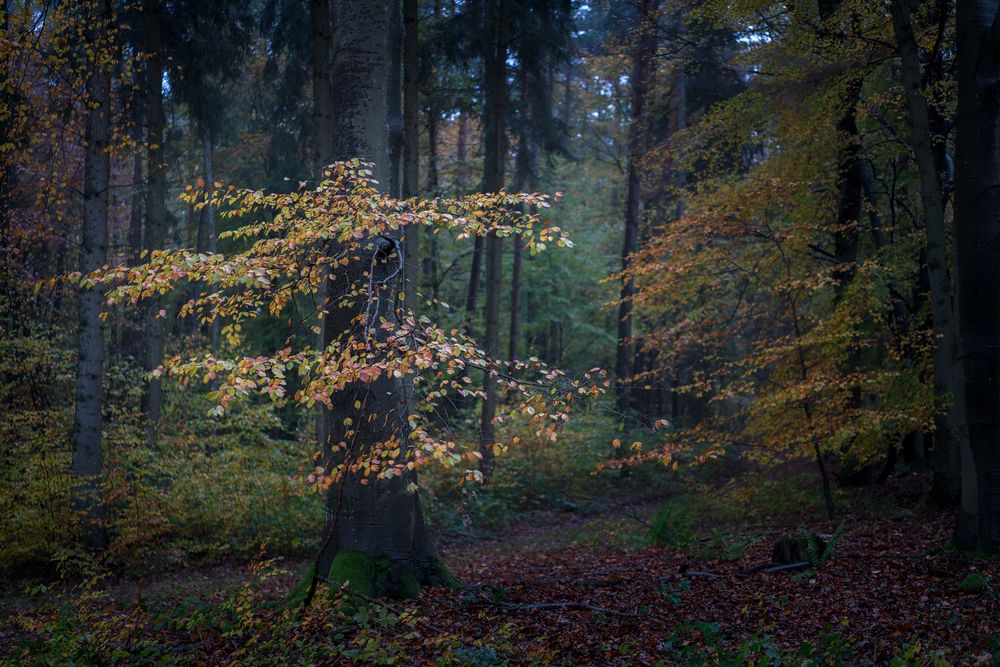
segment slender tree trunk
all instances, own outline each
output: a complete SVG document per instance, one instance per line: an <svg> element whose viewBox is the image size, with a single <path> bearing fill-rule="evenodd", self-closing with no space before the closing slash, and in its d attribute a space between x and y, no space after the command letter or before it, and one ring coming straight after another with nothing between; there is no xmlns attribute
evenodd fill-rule
<svg viewBox="0 0 1000 667"><path fill-rule="evenodd" d="M958 51L958 103L955 205L960 326L964 357L964 381L969 437L961 450L962 491L960 520L956 532L956 541L967 548L1000 546L1000 288L1000 162L1000 99L997 95L997 79L1000 68L1000 4L997 0L962 0L957 9Z"/></svg>
<svg viewBox="0 0 1000 667"><path fill-rule="evenodd" d="M428 161L426 191L431 196L439 196L440 192L437 145L438 135L438 109L431 103L427 111L428 153ZM425 284L430 292L432 303L431 307L434 313L438 313L438 277L439 267L437 235L433 234L425 234L427 248L422 258L422 262Z"/></svg>
<svg viewBox="0 0 1000 667"><path fill-rule="evenodd" d="M508 89L507 84L507 58L510 0L487 0L486 24L488 36L485 57L486 93L484 169L483 186L484 192L498 192L503 189L506 157L506 122ZM495 232L486 237L486 268L485 351L493 360L500 357L500 329L499 314L502 272L502 242ZM492 471L494 457L493 448L496 439L493 422L496 413L497 393L497 378L487 372L484 382L485 397L482 408L480 423L481 470L487 478Z"/></svg>
<svg viewBox="0 0 1000 667"><path fill-rule="evenodd" d="M79 306L78 351L72 458L72 471L80 480L78 504L85 514L84 541L91 547L98 548L107 545L107 536L103 524L103 505L101 494L103 408L103 387L104 335L101 314L103 300L100 288L84 287L81 292ZM112 17L110 0L101 0L96 6L96 15L89 17L87 32L88 52L95 55L87 87L88 109L85 128L83 187L83 221L80 272L86 275L100 268L107 259L108 200L110 180L111 107L110 102L110 74L104 66L96 62L96 57L107 44L102 44L102 35L107 34L106 24Z"/></svg>
<svg viewBox="0 0 1000 667"><path fill-rule="evenodd" d="M216 253L216 235L214 211L213 206L205 206L200 211L198 228L197 247L200 252L211 253ZM211 131L207 128L202 128L203 165L203 176L206 196L211 192L214 186L214 144ZM220 332L221 322L216 318L209 324L209 334L211 349L213 353L217 352Z"/></svg>
<svg viewBox="0 0 1000 667"><path fill-rule="evenodd" d="M310 15L312 32L311 39L311 57L314 135L316 141L315 145L314 168L318 178L322 176L321 169L330 163L333 143L333 94L330 68L332 29L330 6L330 0L310 0Z"/></svg>
<svg viewBox="0 0 1000 667"><path fill-rule="evenodd" d="M416 197L419 193L419 54L418 29L418 0L402 0L404 36L403 53L404 80L403 89L403 124L404 138L403 191L403 198ZM404 258L405 302L408 307L415 309L419 263L419 227L415 225L405 229L403 239Z"/></svg>
<svg viewBox="0 0 1000 667"><path fill-rule="evenodd" d="M141 262L142 241L143 235L144 196L145 190L143 168L142 152L139 147L144 143L141 129L142 117L138 112L133 120L136 124L133 133L136 149L133 159L133 185L131 193L127 263L131 266L138 266ZM123 312L125 320L122 344L126 355L131 356L137 363L142 357L143 343L142 320L142 313L129 312Z"/></svg>
<svg viewBox="0 0 1000 667"><path fill-rule="evenodd" d="M363 473L350 473L330 487L327 500L327 521L323 543L317 559L317 571L343 581L350 563L364 557L374 568L374 563L388 563L386 571L372 581L378 595L403 594L414 583L442 584L446 577L424 527L418 495L407 490L408 485L415 482L415 472L409 471L398 477L380 480L364 478ZM338 33L332 72L337 83L335 100L333 160L358 157L375 162L374 176L382 184L390 182L390 102L386 93L392 78L390 13L399 11L399 3L388 0L336 0L334 17L337 24L351 27ZM334 408L325 414L331 441L346 443L346 458L364 457L366 448L395 436L401 438L405 457L408 399L405 383L384 376L372 383L353 386L336 396ZM367 239L353 261L337 269L331 284L359 284L375 253L391 253L379 239ZM364 312L364 302L334 303L322 322L327 340L358 327L357 317ZM391 301L399 285L390 285L369 297ZM392 256L377 269L387 276ZM384 303L378 311L392 316L394 309Z"/></svg>
<svg viewBox="0 0 1000 667"><path fill-rule="evenodd" d="M932 461L935 473L934 487L937 496L944 501L954 504L960 497L959 451L967 446L968 433L965 423L965 393L961 378L962 372L959 356L960 342L957 335L952 298L952 284L948 270L948 244L939 178L935 163L927 106L920 87L920 60L911 22L908 0L892 0L891 9L895 35L901 58L904 90L909 112L911 143L919 174L927 240L927 271L930 285L933 328L937 341L934 352L934 380L936 397L951 408L939 408L935 421L935 445Z"/></svg>
<svg viewBox="0 0 1000 667"><path fill-rule="evenodd" d="M645 142L645 109L649 83L652 75L653 62L652 57L656 48L656 28L654 24L658 0L641 0L639 22L636 32L636 44L633 56L631 80L631 119L629 129L629 151L627 173L627 189L622 252L622 270L627 271L631 266L633 254L638 251L639 243L641 180L641 160ZM632 364L633 356L632 343L633 331L632 300L636 291L634 278L627 277L622 281L619 307L616 364L617 400L619 411L624 412L630 408L631 398L628 384L633 374Z"/></svg>
<svg viewBox="0 0 1000 667"><path fill-rule="evenodd" d="M513 260L512 265L510 317L508 360L512 370L519 355L519 350L521 334L521 289L523 265L523 240L520 234L514 236ZM521 191L528 189L533 189L533 156L531 148L531 141L528 135L529 129L524 129L519 140L516 170L516 190ZM522 91L524 87L524 76L521 80Z"/></svg>
<svg viewBox="0 0 1000 667"><path fill-rule="evenodd" d="M164 67L160 32L162 28L162 8L160 0L145 0L143 7L145 33L145 46L149 54L146 66L146 94L148 161L148 184L146 200L146 217L143 244L144 249L150 251L163 249L166 242L166 167L164 156L164 133L166 123L163 100L163 85ZM164 352L164 323L159 313L163 299L154 297L147 300L144 312L144 336L143 369L149 374L162 364ZM154 377L148 381L143 398L146 440L149 448L155 448L162 401L162 384L160 379Z"/></svg>
<svg viewBox="0 0 1000 667"><path fill-rule="evenodd" d="M332 24L330 0L311 0L310 5L311 35L311 59L313 106L313 123L316 140L313 170L318 181L323 179L323 171L332 161L334 123L333 122L333 94L330 61L332 50ZM327 432L327 418L322 410L316 420L316 437L324 458L329 458L330 443ZM317 337L317 344L320 349L325 349L330 342L327 331L320 321L320 332ZM317 291L316 299L322 312L323 305L327 298L327 287L324 283Z"/></svg>

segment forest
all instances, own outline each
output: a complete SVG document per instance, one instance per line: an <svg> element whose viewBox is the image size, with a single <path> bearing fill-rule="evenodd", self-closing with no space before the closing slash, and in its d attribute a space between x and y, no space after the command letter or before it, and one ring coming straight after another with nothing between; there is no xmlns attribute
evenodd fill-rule
<svg viewBox="0 0 1000 667"><path fill-rule="evenodd" d="M1 0L0 38L0 665L1000 665L1000 0Z"/></svg>

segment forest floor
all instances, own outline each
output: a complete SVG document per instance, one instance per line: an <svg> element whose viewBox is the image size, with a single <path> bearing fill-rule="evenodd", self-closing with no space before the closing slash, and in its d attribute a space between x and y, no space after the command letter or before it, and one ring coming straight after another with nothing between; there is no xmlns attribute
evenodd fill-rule
<svg viewBox="0 0 1000 667"><path fill-rule="evenodd" d="M908 510L923 481L901 474L885 487L858 492L842 524L792 512L752 524L703 525L681 547L649 544L650 523L655 521L656 505L620 503L604 517L555 514L487 540L443 546L441 554L465 588L427 588L417 600L377 603L354 615L336 614L329 605L303 617L279 605L310 564L304 560L280 561L278 574L263 576L271 569L234 564L167 572L138 581L109 580L96 589L46 590L42 596L9 595L0 602L0 663L39 663L76 650L77 664L92 662L117 664L352 663L455 665L548 664L584 665L761 664L951 664L1000 664L1000 560L950 549L951 513L934 509ZM773 542L805 528L835 543L823 563L771 572Z"/></svg>

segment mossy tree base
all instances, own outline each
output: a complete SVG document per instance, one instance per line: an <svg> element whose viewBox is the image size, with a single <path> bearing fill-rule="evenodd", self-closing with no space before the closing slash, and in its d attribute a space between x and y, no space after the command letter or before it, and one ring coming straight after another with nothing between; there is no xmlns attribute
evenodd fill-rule
<svg viewBox="0 0 1000 667"><path fill-rule="evenodd" d="M367 598L380 598L409 599L418 596L422 586L460 587L461 583L439 558L434 558L419 567L409 563L395 563L386 556L371 557L357 550L345 550L338 553L326 577L327 581L336 584L346 584L348 588ZM291 607L301 607L308 598L310 589L315 585L315 567L311 567L304 577L286 598L286 603ZM334 596L338 591L327 583L328 595Z"/></svg>
<svg viewBox="0 0 1000 667"><path fill-rule="evenodd" d="M455 586L458 582L437 557L424 563L398 562L384 556L370 556L358 550L342 550L336 554L327 577L330 581L345 584L351 589L366 597L385 597L404 599L416 597L419 593L422 586Z"/></svg>

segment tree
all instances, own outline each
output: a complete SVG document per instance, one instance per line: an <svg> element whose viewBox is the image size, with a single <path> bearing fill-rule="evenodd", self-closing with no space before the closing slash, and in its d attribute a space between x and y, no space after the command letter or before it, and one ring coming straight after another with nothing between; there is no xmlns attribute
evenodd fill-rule
<svg viewBox="0 0 1000 667"><path fill-rule="evenodd" d="M410 197L419 195L419 135L420 113L419 94L420 74L418 20L419 16L417 0L403 0L403 69L404 73L403 96L403 130L404 136L402 197ZM419 239L417 228L413 228L404 236L403 243L405 261L404 268L404 282L407 306L413 308L416 304L416 293L419 264Z"/></svg>
<svg viewBox="0 0 1000 667"><path fill-rule="evenodd" d="M87 110L85 128L84 147L82 248L80 256L80 273L85 276L102 267L107 259L108 200L110 180L111 116L111 80L107 38L113 15L110 0L98 0L89 4L84 12L90 72L86 87ZM81 285L77 347L76 403L74 416L72 470L81 480L81 504L87 520L84 530L85 542L93 547L102 547L108 542L105 528L100 522L103 515L100 495L102 463L104 330L101 310L102 300L101 291L85 280Z"/></svg>
<svg viewBox="0 0 1000 667"><path fill-rule="evenodd" d="M995 289L1000 279L1000 249L995 241L1000 234L1000 111L996 90L996 73L1000 67L1000 4L995 0L976 0L958 3L958 114L957 118L955 215L956 223L959 320L964 365L958 367L964 374L964 385L954 387L959 394L964 390L969 438L961 450L961 512L955 539L965 547L1000 545L1000 409L1000 347L1000 293Z"/></svg>
<svg viewBox="0 0 1000 667"><path fill-rule="evenodd" d="M632 370L633 300L635 293L635 279L627 274L639 245L641 182L641 160L644 149L646 101L654 67L654 57L657 43L655 22L658 0L642 0L636 22L634 53L630 75L631 97L627 177L627 191L624 216L623 243L621 251L623 275L618 308L618 341L615 371L619 411L626 412L630 409L630 394L627 384L632 381Z"/></svg>
<svg viewBox="0 0 1000 667"><path fill-rule="evenodd" d="M148 52L144 78L145 106L147 121L147 146L148 184L145 190L145 221L143 235L143 247L146 252L163 248L166 242L166 215L167 167L164 148L166 123L164 107L163 82L165 71L161 30L164 23L161 0L143 0L144 49ZM162 364L164 353L164 336L161 300L153 297L145 306L143 321L143 346L142 369L151 374ZM151 376L143 394L142 409L144 416L147 444L151 449L155 448L162 401L162 385L158 377Z"/></svg>
<svg viewBox="0 0 1000 667"><path fill-rule="evenodd" d="M510 0L486 0L484 54L484 87L485 91L483 192L497 193L503 191L507 148L506 131L508 98L507 65L510 18ZM486 260L485 350L489 357L498 358L500 350L500 303L503 247L500 238L494 233L486 236L485 256ZM481 469L487 477L492 470L496 438L494 428L497 396L496 377L486 373L484 383L484 398L480 417Z"/></svg>
<svg viewBox="0 0 1000 667"><path fill-rule="evenodd" d="M960 346L949 268L949 243L938 171L933 149L933 140L927 105L921 90L920 59L911 21L909 0L893 0L891 7L893 25L902 64L902 75L907 104L911 144L918 171L926 237L926 264L929 283L933 329L937 340L934 350L934 382L936 395L943 403L935 419L935 486L939 496L949 502L957 502L960 491L958 456L968 432L965 420L965 394L962 388L959 354Z"/></svg>

